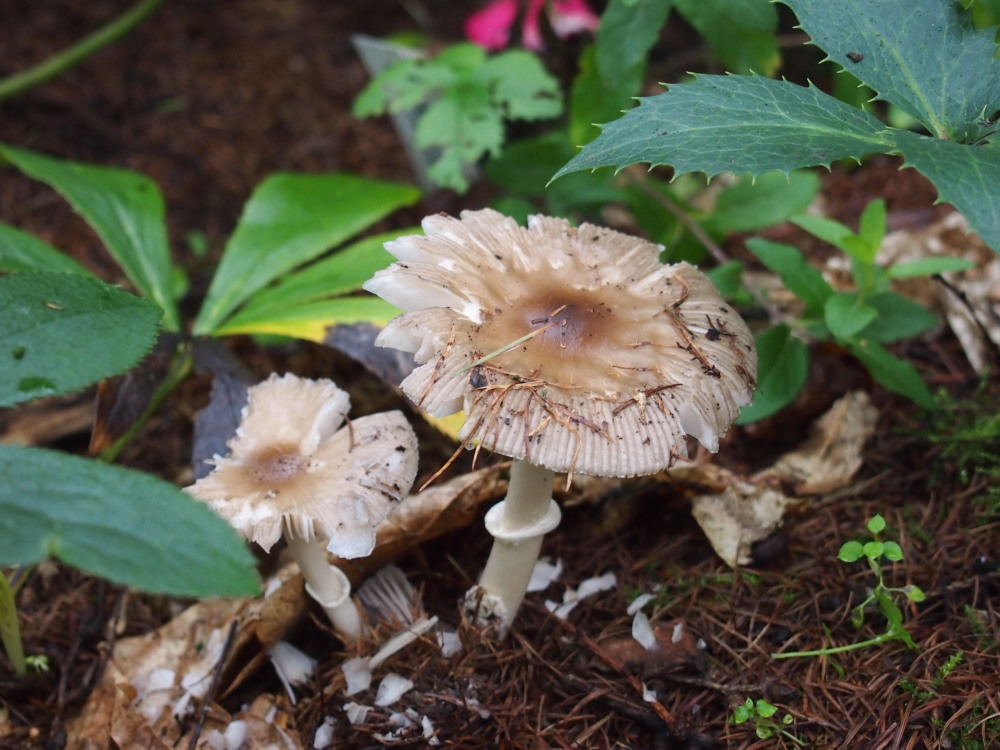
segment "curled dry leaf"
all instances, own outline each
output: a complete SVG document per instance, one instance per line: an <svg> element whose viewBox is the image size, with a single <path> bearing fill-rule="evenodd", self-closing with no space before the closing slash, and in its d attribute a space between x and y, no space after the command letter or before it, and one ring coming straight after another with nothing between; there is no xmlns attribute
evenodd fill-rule
<svg viewBox="0 0 1000 750"><path fill-rule="evenodd" d="M668 473L672 479L695 489L691 511L716 552L730 566L750 564L752 545L768 537L780 525L785 511L797 501L783 493L783 485L790 485L795 495L800 496L829 492L847 484L861 466L863 445L874 432L877 412L866 392L854 391L839 399L813 426L811 435L801 447L780 457L773 466L749 478L739 476L723 468L712 465L690 465L674 468Z"/></svg>
<svg viewBox="0 0 1000 750"><path fill-rule="evenodd" d="M959 212L953 212L925 228L916 231L904 230L893 232L886 237L879 252L878 261L883 264L907 262L936 257L953 257L965 259L975 263L975 268L964 271L943 274L951 289L925 276L896 283L902 293L931 308L939 308L958 339L971 365L979 373L989 365L998 366L997 353L1000 346L1000 258L976 235L971 233L966 219Z"/></svg>
<svg viewBox="0 0 1000 750"><path fill-rule="evenodd" d="M188 746L181 736L188 724L174 720L173 712L196 710L223 658L216 699L235 688L265 658L268 651L305 609L305 594L292 566L285 566L276 577L282 584L265 598L249 600L215 599L197 603L153 633L117 641L100 681L77 718L68 726L68 747L83 750L108 747L112 738L121 747L168 748ZM214 704L208 715L213 722L227 714ZM230 644L225 644L233 622L237 625Z"/></svg>

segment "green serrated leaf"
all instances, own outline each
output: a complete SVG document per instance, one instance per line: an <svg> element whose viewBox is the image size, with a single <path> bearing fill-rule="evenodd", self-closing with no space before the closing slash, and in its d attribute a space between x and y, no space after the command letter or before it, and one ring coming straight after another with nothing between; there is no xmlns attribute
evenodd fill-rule
<svg viewBox="0 0 1000 750"><path fill-rule="evenodd" d="M91 275L89 271L66 254L60 251L33 235L6 224L0 223L0 271L10 272L31 271L73 273Z"/></svg>
<svg viewBox="0 0 1000 750"><path fill-rule="evenodd" d="M559 82L547 72L536 55L522 50L511 50L487 59L474 71L473 78L488 84L493 105L501 107L508 118L529 120L546 119L560 116L563 108L561 91Z"/></svg>
<svg viewBox="0 0 1000 750"><path fill-rule="evenodd" d="M804 386L808 369L808 349L804 343L793 335L788 325L780 324L765 331L756 337L756 347L758 351L758 385L752 404L742 409L736 424L748 424L762 419L775 413L792 402Z"/></svg>
<svg viewBox="0 0 1000 750"><path fill-rule="evenodd" d="M704 76L689 83L671 85L667 92L640 100L640 106L604 127L603 132L554 176L558 176L585 169L612 165L619 169L639 162L673 166L677 174L700 170L711 176L724 172L759 173L775 170L786 172L802 167L826 165L838 159L893 151L893 132L866 113L841 102L815 88L753 76Z"/></svg>
<svg viewBox="0 0 1000 750"><path fill-rule="evenodd" d="M819 270L811 266L797 249L789 245L774 242L760 238L750 238L746 243L748 249L770 270L778 274L787 288L805 304L807 316L818 318L822 317L825 303L834 292Z"/></svg>
<svg viewBox="0 0 1000 750"><path fill-rule="evenodd" d="M29 272L0 276L0 407L39 397L73 392L106 377L123 372L140 360L150 349L155 339L162 312L156 304L106 284L89 275Z"/></svg>
<svg viewBox="0 0 1000 750"><path fill-rule="evenodd" d="M777 10L768 0L674 0L676 8L710 45L727 71L738 73L755 73L770 77L776 70L780 61L776 40L777 24Z"/></svg>
<svg viewBox="0 0 1000 750"><path fill-rule="evenodd" d="M860 542L851 540L842 545L838 553L838 559L844 562L851 563L855 562L864 556L864 550L863 546Z"/></svg>
<svg viewBox="0 0 1000 750"><path fill-rule="evenodd" d="M203 504L191 498L172 485L142 473L47 450L0 445L0 540L0 566L35 564L46 557L54 557L88 573L149 592L188 596L249 596L259 592L253 557L231 527Z"/></svg>
<svg viewBox="0 0 1000 750"><path fill-rule="evenodd" d="M977 132L975 124L983 115L997 110L1000 87L1000 63L992 59L996 45L991 30L976 30L968 17L954 0L839 0L780 0L794 10L802 27L828 55L877 92L880 98L893 102L915 117L937 136L963 142Z"/></svg>
<svg viewBox="0 0 1000 750"><path fill-rule="evenodd" d="M886 269L887 277L894 279L903 279L952 272L968 270L975 267L974 262L961 258L939 256L924 258L920 260L896 263Z"/></svg>
<svg viewBox="0 0 1000 750"><path fill-rule="evenodd" d="M165 210L162 196L156 184L147 177L128 170L90 165L62 160L0 144L0 156L28 175L52 187L81 215L100 237L108 251L140 292L160 306L164 314L164 328L177 332L180 328L179 315L171 291L170 259L164 216Z"/></svg>
<svg viewBox="0 0 1000 750"><path fill-rule="evenodd" d="M996 143L980 146L963 145L955 142L921 136L913 133L901 132L899 136L899 151L905 159L905 165L914 167L932 181L938 189L939 199L952 204L966 217L971 228L996 252L1000 252L1000 192L995 187L1000 184L1000 147Z"/></svg>
<svg viewBox="0 0 1000 750"><path fill-rule="evenodd" d="M212 334L244 302L269 283L350 238L398 208L416 202L421 192L415 187L369 179L347 174L306 175L278 174L267 178L258 186L247 203L235 230L228 243L194 327L194 333L200 335Z"/></svg>
<svg viewBox="0 0 1000 750"><path fill-rule="evenodd" d="M926 410L933 411L938 408L936 401L917 371L909 362L895 357L874 341L865 340L854 342L850 341L844 342L851 353L859 359L876 381L885 387L908 398Z"/></svg>
<svg viewBox="0 0 1000 750"><path fill-rule="evenodd" d="M820 183L819 177L813 171L797 170L788 175L780 172L765 173L754 178L744 176L734 185L722 191L719 195L714 210L704 223L705 228L720 232L749 232L775 225L806 209L818 192Z"/></svg>
<svg viewBox="0 0 1000 750"><path fill-rule="evenodd" d="M859 333L875 320L878 314L876 310L863 302L856 293L834 293L824 302L824 322L833 336L840 340L849 339Z"/></svg>
<svg viewBox="0 0 1000 750"><path fill-rule="evenodd" d="M893 292L884 292L867 297L866 303L877 312L877 316L864 330L862 336L881 344L886 344L912 337L929 330L938 323L938 317L920 304Z"/></svg>

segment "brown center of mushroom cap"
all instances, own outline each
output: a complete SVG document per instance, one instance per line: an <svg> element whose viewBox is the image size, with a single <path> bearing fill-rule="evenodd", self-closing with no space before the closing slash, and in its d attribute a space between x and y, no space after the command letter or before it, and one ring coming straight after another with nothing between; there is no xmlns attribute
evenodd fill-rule
<svg viewBox="0 0 1000 750"><path fill-rule="evenodd" d="M299 454L295 446L274 446L254 456L246 465L248 473L257 481L267 484L282 484L299 476L306 467L308 459Z"/></svg>
<svg viewBox="0 0 1000 750"><path fill-rule="evenodd" d="M610 340L620 337L622 322L607 298L615 292L606 287L598 290L577 290L553 283L539 289L533 284L532 295L511 301L505 308L496 309L479 328L475 338L485 354L500 352L487 360L487 364L527 377L536 376L555 383L572 384L588 378L587 371L593 368L595 358L600 359Z"/></svg>

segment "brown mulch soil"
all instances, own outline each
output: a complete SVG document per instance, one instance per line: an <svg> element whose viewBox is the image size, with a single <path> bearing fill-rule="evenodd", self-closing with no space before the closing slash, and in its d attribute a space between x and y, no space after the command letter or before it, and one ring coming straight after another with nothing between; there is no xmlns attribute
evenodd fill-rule
<svg viewBox="0 0 1000 750"><path fill-rule="evenodd" d="M544 553L565 563L562 586L613 570L619 587L582 603L564 623L546 612L543 595L531 595L510 638L497 644L462 624L456 603L476 576L488 549L488 536L475 525L414 550L397 562L423 591L426 609L463 633L465 650L448 660L430 643L401 652L390 666L416 683L400 704L429 717L443 746L463 748L795 748L797 739L819 748L1000 748L1000 528L994 504L984 503L997 479L960 463L937 441L946 421L916 416L911 406L879 390L880 423L854 483L792 511L781 532L757 547L753 566L731 571L716 557L692 518L684 494L664 481L628 480L612 493L565 509L563 525L546 539ZM349 105L367 79L349 44L350 33L382 35L423 25L432 38L458 40L464 8L441 0L351 3L322 0L171 0L128 38L42 88L0 105L0 141L64 157L136 169L153 177L165 192L173 247L203 289L210 271L191 254L186 237L201 231L215 259L254 185L274 170L343 170L386 179L411 180L408 163L388 120L353 120ZM0 655L0 748L62 748L67 721L80 709L100 674L113 639L149 632L176 612L176 602L129 592L62 567L42 566L30 573L18 601L27 653L48 655L49 672L18 681ZM928 598L903 613L917 650L895 642L827 657L775 660L772 653L868 639L883 630L876 610L858 631L849 613L873 578L864 565L838 562L839 545L862 534L872 513L883 513L906 558L885 571L889 585L920 584ZM0 77L37 62L128 7L123 1L7 0L0 4ZM295 643L320 660L319 673L294 706L284 704L288 725L308 741L326 716L336 717L335 748L372 748L389 728L389 711L379 709L363 727L349 727L337 687L344 654L316 619L306 620L291 634ZM875 387L853 366L824 351L815 358L826 374L791 410L751 430L733 430L717 460L737 470L755 470L806 436L810 420L850 386ZM0 170L0 220L17 225L70 252L108 280L121 281L93 234L51 191L9 170ZM824 195L832 215L848 222L871 198L886 196L894 223L919 226L935 215L933 187L891 159L877 159L859 169L838 168L825 178ZM122 460L177 482L189 476L191 418L207 399L208 382L197 377L177 393ZM955 342L945 336L904 348L932 384L978 404L967 416L995 410L1000 382L979 390ZM259 377L278 367L313 376L332 373L355 391L355 409L364 410L366 377L337 355L312 345L269 353L240 340L232 345ZM652 623L680 637L675 649L654 657L633 647L626 605L640 592L655 592ZM747 698L766 698L792 717L785 737L759 739L752 724L734 725L727 718ZM394 226L410 225L428 212L481 206L481 199L444 192L388 220ZM223 705L232 712L262 691L281 692L267 665ZM77 428L50 445L85 452L87 436ZM428 445L425 477L451 447ZM417 732L401 743L415 748L426 744Z"/></svg>

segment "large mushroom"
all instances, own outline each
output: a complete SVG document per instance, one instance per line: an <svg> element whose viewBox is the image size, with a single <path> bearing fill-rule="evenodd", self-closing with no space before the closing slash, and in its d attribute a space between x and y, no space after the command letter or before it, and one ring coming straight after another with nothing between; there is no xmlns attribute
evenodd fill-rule
<svg viewBox="0 0 1000 750"><path fill-rule="evenodd" d="M399 410L355 419L342 428L349 406L349 395L329 380L309 380L290 375L274 375L250 388L239 428L230 443L228 457L214 456L214 470L186 490L206 503L247 538L267 551L283 536L304 577L308 593L321 604L338 633L349 642L361 636L361 617L350 595L350 584L343 572L328 562L327 550L344 559L369 556L375 546L375 529L407 495L417 471L417 438Z"/></svg>
<svg viewBox="0 0 1000 750"><path fill-rule="evenodd" d="M507 630L521 602L544 535L559 523L560 510L551 497L555 471L621 478L654 473L687 456L687 435L713 451L743 405L750 403L755 385L756 354L749 329L705 275L687 263L664 265L659 261L660 245L587 223L575 229L562 219L533 215L526 228L493 210L464 211L459 219L439 214L423 220L424 236L407 236L385 244L398 261L376 275L364 287L405 311L386 326L376 343L414 353L418 366L402 383L403 390L419 407L438 417L464 409L467 416L459 434L466 446L482 446L515 459L507 498L488 512L485 525L496 540L474 598L480 620L495 622L500 634Z"/></svg>

